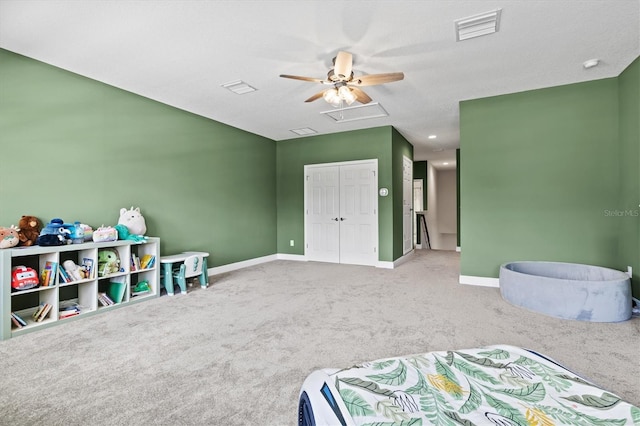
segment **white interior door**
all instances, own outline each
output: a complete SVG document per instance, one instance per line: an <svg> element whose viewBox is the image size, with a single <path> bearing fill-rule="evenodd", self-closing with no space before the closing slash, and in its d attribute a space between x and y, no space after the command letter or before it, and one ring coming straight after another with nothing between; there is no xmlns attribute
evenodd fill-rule
<svg viewBox="0 0 640 426"><path fill-rule="evenodd" d="M376 171L373 164L368 163L340 166L340 263L367 265L375 265L377 261L377 231L378 223L376 207L377 195L377 182Z"/></svg>
<svg viewBox="0 0 640 426"><path fill-rule="evenodd" d="M378 260L377 246L378 242L377 187L377 161L342 163L334 165L305 166L305 254L308 260L367 265L376 265Z"/></svg>
<svg viewBox="0 0 640 426"><path fill-rule="evenodd" d="M306 248L305 253L309 260L332 262L339 262L340 258L339 245L339 200L340 189L339 184L339 167L314 167L306 172L306 215L305 230Z"/></svg>
<svg viewBox="0 0 640 426"><path fill-rule="evenodd" d="M403 254L406 254L413 250L413 210L412 206L413 198L413 173L412 169L413 163L410 158L403 156Z"/></svg>

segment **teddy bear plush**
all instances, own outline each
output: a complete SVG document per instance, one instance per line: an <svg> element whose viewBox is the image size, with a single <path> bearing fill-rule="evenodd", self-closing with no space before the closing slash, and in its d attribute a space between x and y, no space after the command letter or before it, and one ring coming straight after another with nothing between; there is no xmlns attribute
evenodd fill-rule
<svg viewBox="0 0 640 426"><path fill-rule="evenodd" d="M19 242L19 237L18 235L19 229L14 226L16 225L12 225L8 228L4 227L0 227L0 249L9 248L16 246Z"/></svg>
<svg viewBox="0 0 640 426"><path fill-rule="evenodd" d="M23 215L19 221L19 246L30 246L35 244L42 228L42 223L37 217L28 215Z"/></svg>

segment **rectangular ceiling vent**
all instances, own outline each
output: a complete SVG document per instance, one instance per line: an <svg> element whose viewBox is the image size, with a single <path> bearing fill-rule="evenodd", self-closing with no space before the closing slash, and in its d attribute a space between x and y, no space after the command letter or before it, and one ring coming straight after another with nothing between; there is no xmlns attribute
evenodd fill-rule
<svg viewBox="0 0 640 426"><path fill-rule="evenodd" d="M494 33L498 31L500 22L501 13L501 9L496 9L496 10L460 19L454 21L456 32L456 41L461 41Z"/></svg>
<svg viewBox="0 0 640 426"><path fill-rule="evenodd" d="M335 122L340 123L361 120L384 117L389 115L379 103L375 102L362 105L355 106L320 112Z"/></svg>
<svg viewBox="0 0 640 426"><path fill-rule="evenodd" d="M306 127L305 128L291 129L289 130L292 132L296 134L296 135L303 136L314 134L315 134L318 132L313 129Z"/></svg>
<svg viewBox="0 0 640 426"><path fill-rule="evenodd" d="M221 86L237 94L244 94L258 90L253 87L242 81L238 80L239 81L235 81L223 84Z"/></svg>

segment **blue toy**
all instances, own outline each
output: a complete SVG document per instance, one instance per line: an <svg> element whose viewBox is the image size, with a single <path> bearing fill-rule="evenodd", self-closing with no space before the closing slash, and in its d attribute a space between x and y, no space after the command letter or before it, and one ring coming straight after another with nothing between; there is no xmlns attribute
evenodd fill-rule
<svg viewBox="0 0 640 426"><path fill-rule="evenodd" d="M63 224L65 229L69 230L69 238L73 244L79 244L84 242L85 238L84 232L84 228L82 227L80 222L77 221L72 224Z"/></svg>
<svg viewBox="0 0 640 426"><path fill-rule="evenodd" d="M63 220L58 218L54 218L42 228L35 244L42 246L54 246L68 244L70 232L67 228L65 228Z"/></svg>

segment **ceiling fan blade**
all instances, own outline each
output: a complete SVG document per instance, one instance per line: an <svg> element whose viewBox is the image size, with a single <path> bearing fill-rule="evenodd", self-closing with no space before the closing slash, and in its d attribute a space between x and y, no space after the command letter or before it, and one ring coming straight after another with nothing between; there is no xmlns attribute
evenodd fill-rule
<svg viewBox="0 0 640 426"><path fill-rule="evenodd" d="M335 59L334 70L334 74L339 81L344 81L350 78L352 71L352 56L349 52L339 51Z"/></svg>
<svg viewBox="0 0 640 426"><path fill-rule="evenodd" d="M382 84L397 81L404 79L404 74L401 72L395 72L393 73L386 73L378 74L366 75L355 77L347 84L357 86L369 86Z"/></svg>
<svg viewBox="0 0 640 426"><path fill-rule="evenodd" d="M292 75L281 74L280 77L285 78L293 79L311 82L321 83L325 83L325 81L321 79L317 78L308 77Z"/></svg>
<svg viewBox="0 0 640 426"><path fill-rule="evenodd" d="M360 89L356 87L350 87L351 92L356 96L356 100L361 103L364 104L370 103L372 99L363 91Z"/></svg>
<svg viewBox="0 0 640 426"><path fill-rule="evenodd" d="M324 91L322 91L315 94L309 98L304 101L306 102L312 102L322 97L323 97Z"/></svg>

